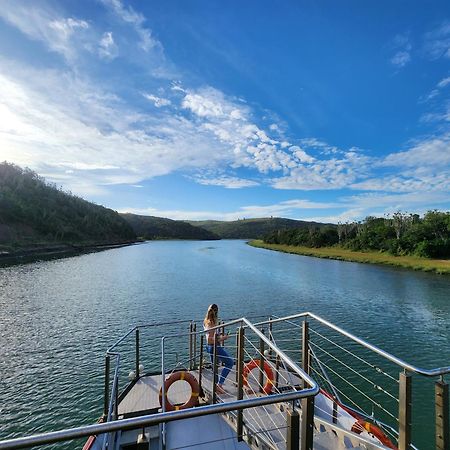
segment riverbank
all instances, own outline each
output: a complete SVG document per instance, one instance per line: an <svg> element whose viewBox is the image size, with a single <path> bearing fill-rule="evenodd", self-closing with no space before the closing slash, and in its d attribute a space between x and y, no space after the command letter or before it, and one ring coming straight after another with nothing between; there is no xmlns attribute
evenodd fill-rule
<svg viewBox="0 0 450 450"><path fill-rule="evenodd" d="M394 256L386 253L374 252L361 252L353 251L337 247L330 247L312 248L300 246L293 246L274 244L267 244L260 240L253 240L248 242L249 245L260 248L294 254L347 261L363 263L382 264L429 272L434 272L440 274L446 274L450 275L450 260L440 260L409 256Z"/></svg>
<svg viewBox="0 0 450 450"><path fill-rule="evenodd" d="M17 264L32 262L42 259L52 259L63 258L76 255L95 252L132 245L142 241L135 240L131 241L112 243L82 244L77 245L75 244L57 244L39 245L31 247L21 248L13 250L5 251L0 250L0 267Z"/></svg>

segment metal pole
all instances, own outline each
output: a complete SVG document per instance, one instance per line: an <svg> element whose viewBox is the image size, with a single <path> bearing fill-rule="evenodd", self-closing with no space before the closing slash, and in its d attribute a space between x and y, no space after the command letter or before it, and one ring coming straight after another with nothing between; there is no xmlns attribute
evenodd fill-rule
<svg viewBox="0 0 450 450"><path fill-rule="evenodd" d="M273 318L269 317L269 322L268 326L269 338L271 342L274 342L273 335L273 328L272 319ZM272 357L272 348L269 348L269 359L273 358Z"/></svg>
<svg viewBox="0 0 450 450"><path fill-rule="evenodd" d="M216 393L217 377L218 366L217 349L217 334L214 334L213 358L213 371L212 384L212 403L215 404L217 399Z"/></svg>
<svg viewBox="0 0 450 450"><path fill-rule="evenodd" d="M194 323L193 326L193 368L195 371L196 365L196 360L197 342L197 337L196 330L197 332L196 323Z"/></svg>
<svg viewBox="0 0 450 450"><path fill-rule="evenodd" d="M189 370L192 370L192 353L193 343L192 344L193 333L192 335L193 327L192 322L190 322L189 325Z"/></svg>
<svg viewBox="0 0 450 450"><path fill-rule="evenodd" d="M117 378L114 391L114 420L118 420L118 393L119 389L118 385L119 383L118 378Z"/></svg>
<svg viewBox="0 0 450 450"><path fill-rule="evenodd" d="M309 323L305 320L303 321L302 332L302 367L305 373L309 374ZM302 382L303 389L304 388L306 387L306 382Z"/></svg>
<svg viewBox="0 0 450 450"><path fill-rule="evenodd" d="M411 450L411 374L401 372L399 376L399 426L398 449L401 450Z"/></svg>
<svg viewBox="0 0 450 450"><path fill-rule="evenodd" d="M263 339L260 338L260 346L259 350L260 354L259 375L259 392L261 393L263 392L264 382L264 364L265 360L264 353L264 343ZM264 334L264 329L261 329L261 333Z"/></svg>
<svg viewBox="0 0 450 450"><path fill-rule="evenodd" d="M435 382L435 401L436 423L436 450L450 450L449 421L449 386L443 379Z"/></svg>
<svg viewBox="0 0 450 450"><path fill-rule="evenodd" d="M109 382L110 368L110 356L106 354L105 361L105 368L104 389L104 416L106 417L108 416L109 404L109 386L110 380Z"/></svg>
<svg viewBox="0 0 450 450"><path fill-rule="evenodd" d="M136 353L135 360L135 380L139 379L140 373L139 375L140 355L140 335L139 328L136 328L135 343L135 355Z"/></svg>
<svg viewBox="0 0 450 450"><path fill-rule="evenodd" d="M203 354L204 340L204 336L202 333L200 340L200 352L199 371L199 385L200 395L202 392L202 382L203 362Z"/></svg>
<svg viewBox="0 0 450 450"><path fill-rule="evenodd" d="M300 440L299 432L300 424L299 419L299 415L297 411L288 408L287 413L287 423L286 446L286 450L299 450L299 446Z"/></svg>
<svg viewBox="0 0 450 450"><path fill-rule="evenodd" d="M305 398L301 400L302 417L301 424L301 450L313 450L313 442L314 420L314 397L309 398Z"/></svg>
<svg viewBox="0 0 450 450"><path fill-rule="evenodd" d="M279 383L279 377L280 361L280 357L277 353L276 360L275 377L275 388L278 389Z"/></svg>
<svg viewBox="0 0 450 450"><path fill-rule="evenodd" d="M239 334L237 331L236 336L236 356L235 360L238 361L239 359ZM238 371L236 367L236 373L235 375L236 379L236 383L238 383L239 379Z"/></svg>
<svg viewBox="0 0 450 450"><path fill-rule="evenodd" d="M244 329L241 325L238 330L237 337L238 335L238 347L237 368L236 373L237 371L237 400L243 400L243 379L244 357ZM242 442L243 438L243 410L237 410L237 440Z"/></svg>

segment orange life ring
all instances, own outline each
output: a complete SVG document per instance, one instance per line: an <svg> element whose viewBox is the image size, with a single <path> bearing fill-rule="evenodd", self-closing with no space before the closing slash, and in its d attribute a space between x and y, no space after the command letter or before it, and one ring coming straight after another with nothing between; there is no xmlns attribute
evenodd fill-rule
<svg viewBox="0 0 450 450"><path fill-rule="evenodd" d="M185 409L190 408L197 405L198 401L199 394L200 388L197 380L191 373L184 371L179 371L171 374L168 379L165 380L165 405L166 411L171 411ZM172 405L168 399L168 390L172 384L179 380L183 380L189 383L192 392L190 397L188 401L181 405ZM159 402L162 407L162 386L159 393Z"/></svg>
<svg viewBox="0 0 450 450"><path fill-rule="evenodd" d="M274 382L274 378L272 369L270 365L264 360L264 371L266 375L267 380L263 388L263 392L267 395L271 393ZM245 365L243 371L243 384L248 387L248 376L251 371L252 370L260 367L260 360L254 359Z"/></svg>
<svg viewBox="0 0 450 450"><path fill-rule="evenodd" d="M386 434L377 426L366 421L362 419L358 419L352 427L351 431L357 434L361 434L364 431L366 431L372 435L377 439L385 446L389 448L397 450L397 448L393 444Z"/></svg>

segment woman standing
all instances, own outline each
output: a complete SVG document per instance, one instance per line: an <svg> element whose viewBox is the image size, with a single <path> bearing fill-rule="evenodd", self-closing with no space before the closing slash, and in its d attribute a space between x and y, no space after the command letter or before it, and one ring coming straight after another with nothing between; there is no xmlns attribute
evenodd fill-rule
<svg viewBox="0 0 450 450"><path fill-rule="evenodd" d="M223 343L224 341L228 339L228 335L219 334L219 329L210 330L218 325L218 306L215 304L211 304L208 309L203 323L207 338L207 351L210 355L213 363L214 347L214 337L216 340L217 344ZM219 378L216 388L217 393L222 394L226 392L223 387L224 382L233 367L233 360L226 351L223 346L217 345L216 351L219 362L223 363L224 365Z"/></svg>

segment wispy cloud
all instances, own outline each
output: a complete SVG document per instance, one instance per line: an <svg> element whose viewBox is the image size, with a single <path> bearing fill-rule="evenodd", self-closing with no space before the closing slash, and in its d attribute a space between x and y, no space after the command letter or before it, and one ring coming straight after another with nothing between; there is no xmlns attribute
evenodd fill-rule
<svg viewBox="0 0 450 450"><path fill-rule="evenodd" d="M426 33L424 37L424 42L423 49L425 53L429 58L433 59L437 59L442 57L446 58L450 58L450 21L444 21L440 26L435 29L431 31Z"/></svg>
<svg viewBox="0 0 450 450"><path fill-rule="evenodd" d="M171 101L169 99L160 97L153 95L154 94L142 93L143 97L150 101L154 104L154 106L158 108L171 105Z"/></svg>
<svg viewBox="0 0 450 450"><path fill-rule="evenodd" d="M391 44L391 48L396 52L390 59L391 64L398 68L402 68L411 61L411 55L412 45L410 40L409 33L403 33L395 36Z"/></svg>
<svg viewBox="0 0 450 450"><path fill-rule="evenodd" d="M115 44L112 32L105 32L102 37L99 43L99 47L98 52L100 57L105 59L110 60L114 59L118 54L118 46Z"/></svg>

